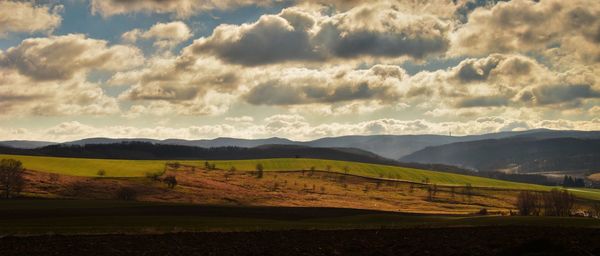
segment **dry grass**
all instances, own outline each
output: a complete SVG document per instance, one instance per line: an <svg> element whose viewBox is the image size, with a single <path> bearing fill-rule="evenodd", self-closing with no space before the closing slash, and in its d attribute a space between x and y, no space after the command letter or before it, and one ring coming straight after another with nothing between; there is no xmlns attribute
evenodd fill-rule
<svg viewBox="0 0 600 256"><path fill-rule="evenodd" d="M94 178L60 175L29 171L27 175L28 185L25 192L31 195L60 198L103 199L115 199L120 187L132 187L137 193L137 201L171 202L220 205L273 206L336 207L422 213L451 214L466 214L478 212L482 207L494 213L507 213L512 210L517 190L498 190L475 188L469 193L466 188L383 180L342 174L317 171L313 172L307 171L266 172L260 180L251 172L237 172L231 173L221 170L207 170L190 167L182 167L177 170L169 170L163 176L176 175L179 185L174 189L169 189L163 183L144 178Z"/></svg>

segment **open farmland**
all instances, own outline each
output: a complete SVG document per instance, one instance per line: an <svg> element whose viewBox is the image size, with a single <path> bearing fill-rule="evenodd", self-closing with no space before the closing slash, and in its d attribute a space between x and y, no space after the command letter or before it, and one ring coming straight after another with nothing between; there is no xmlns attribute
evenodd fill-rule
<svg viewBox="0 0 600 256"><path fill-rule="evenodd" d="M258 162L263 165L265 171L276 171L309 170L312 166L317 170L326 170L329 165L332 171L342 173L347 169L349 174L368 177L401 180L421 183L425 181L441 185L452 185L463 186L470 183L472 186L523 189L535 189L544 190L544 186L504 181L479 177L417 169L394 166L363 163L331 160L296 158L278 158L274 159L238 160L208 160L211 164L215 164L217 168L226 170L233 166L239 171L254 171ZM97 176L98 170L106 170L106 177L143 177L146 173L164 170L165 163L170 161L158 160L126 160L69 158L11 155L0 155L0 158L12 158L23 162L24 167L32 170L76 176L91 177ZM204 167L205 160L185 160L176 162L184 165Z"/></svg>
<svg viewBox="0 0 600 256"><path fill-rule="evenodd" d="M381 179L388 179L419 183L426 183L441 185L463 187L467 184L477 187L526 190L548 191L554 187L505 181L480 177L394 166L353 162L316 159L294 158L276 158L274 159L237 160L208 160L211 164L215 164L217 169L227 170L233 166L239 171L254 171L258 163L262 164L266 172L279 171L309 170L312 166L317 170L327 170L329 165L331 172L344 173L346 169L348 174ZM96 177L99 169L106 172L105 177L142 177L149 173L162 171L168 161L162 160L126 160L71 158L12 155L0 155L0 158L13 158L22 162L25 168L37 171L84 177ZM575 195L587 199L600 200L600 190L592 189L568 189ZM184 160L177 162L183 165L203 168L206 160Z"/></svg>

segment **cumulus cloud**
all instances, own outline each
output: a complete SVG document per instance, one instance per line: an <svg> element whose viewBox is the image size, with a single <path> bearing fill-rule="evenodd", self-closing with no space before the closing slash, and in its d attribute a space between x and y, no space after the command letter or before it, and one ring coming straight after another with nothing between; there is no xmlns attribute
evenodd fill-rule
<svg viewBox="0 0 600 256"><path fill-rule="evenodd" d="M134 43L140 38L146 39L150 39L154 40L154 46L160 48L168 48L173 47L185 41L190 38L192 34L190 30L186 24L180 21L165 23L158 23L154 25L146 31L142 31L138 29L136 29L126 32L122 35L122 39L127 42Z"/></svg>
<svg viewBox="0 0 600 256"><path fill-rule="evenodd" d="M366 70L357 70L335 69L331 70L287 69L266 81L261 82L244 96L247 102L257 105L295 105L317 103L331 103L360 100L375 100L387 102L397 100L400 96L400 83L406 75L403 69L397 66L385 65L376 65Z"/></svg>
<svg viewBox="0 0 600 256"><path fill-rule="evenodd" d="M490 8L476 8L468 17L468 22L457 29L453 35L453 52L457 54L472 55L477 54L523 52L534 51L544 53L546 49L556 48L560 52L572 50L582 58L594 62L600 61L600 48L598 44L600 40L600 2L591 0L575 0L571 1L549 0L542 1L514 0L507 2L501 2Z"/></svg>
<svg viewBox="0 0 600 256"><path fill-rule="evenodd" d="M169 109L169 113L192 115L210 115L224 113L235 98L241 73L222 64L217 60L210 58L189 61L184 55L178 57L156 57L148 61L144 68L137 70L116 73L107 83L114 85L126 85L130 87L119 96L120 100L144 103L143 112L148 113L155 112L162 113L164 109Z"/></svg>
<svg viewBox="0 0 600 256"><path fill-rule="evenodd" d="M76 74L92 70L120 70L132 68L143 63L144 58L140 50L134 47L121 45L117 45L109 46L107 41L88 38L84 35L80 34L71 34L60 36L53 36L42 38L31 38L23 40L18 46L12 47L0 54L0 68L9 68L18 70L22 74L39 81L50 80L61 80L73 78Z"/></svg>
<svg viewBox="0 0 600 256"><path fill-rule="evenodd" d="M23 75L16 70L0 68L0 103L0 118L19 116L51 116L74 115L102 115L115 114L120 111L118 103L116 99L105 94L101 87L97 84L86 81L85 78L80 75L68 80L52 81L39 81Z"/></svg>
<svg viewBox="0 0 600 256"><path fill-rule="evenodd" d="M214 30L212 35L196 40L190 49L197 54L211 54L231 63L251 66L293 61L318 61L330 59L349 59L364 56L378 58L387 58L410 57L419 59L434 54L440 54L446 51L449 46L448 34L451 25L431 15L419 15L402 12L397 5L386 4L360 5L345 12L327 15L298 8L288 8L275 15L262 15L256 23L237 25L220 25Z"/></svg>
<svg viewBox="0 0 600 256"><path fill-rule="evenodd" d="M224 10L246 6L265 6L270 4L274 1L268 0L181 0L147 0L143 1L137 0L91 0L91 10L93 14L99 14L105 17L124 14L141 12L146 13L170 13L183 18L191 16L198 13L213 10Z"/></svg>
<svg viewBox="0 0 600 256"><path fill-rule="evenodd" d="M39 6L35 5L31 2L6 0L7 1L0 1L0 37L6 36L9 33L13 32L22 33L45 32L49 32L58 27L62 20L61 16L57 13L61 10L61 6L57 6L52 9L47 6Z"/></svg>

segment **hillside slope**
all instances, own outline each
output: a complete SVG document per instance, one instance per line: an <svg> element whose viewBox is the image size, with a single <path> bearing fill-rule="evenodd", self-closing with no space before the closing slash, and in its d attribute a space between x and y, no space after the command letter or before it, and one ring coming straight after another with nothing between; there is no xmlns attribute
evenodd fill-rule
<svg viewBox="0 0 600 256"><path fill-rule="evenodd" d="M333 172L347 173L367 177L393 179L420 183L425 181L431 183L463 186L468 183L473 186L488 187L532 189L544 189L544 186L504 181L481 177L395 166L345 161L299 158L274 158L272 159L220 160L209 160L210 164L215 164L218 169L228 170L232 167L239 171L254 171L259 163L263 165L265 171L276 171L309 170L313 167L317 170L329 170ZM105 170L107 177L144 177L147 173L163 171L165 164L174 160L127 160L105 159L70 158L14 155L0 155L0 158L12 158L22 161L25 168L40 171L70 175L92 177L96 176L99 169ZM183 165L196 166L203 169L205 160L178 160L177 162Z"/></svg>
<svg viewBox="0 0 600 256"><path fill-rule="evenodd" d="M424 149L402 158L401 161L425 163L437 163L455 165L475 169L481 171L513 170L522 173L553 171L595 171L600 170L600 139L585 139L563 138L541 139L522 137L501 140L483 140L479 141L455 143Z"/></svg>
<svg viewBox="0 0 600 256"><path fill-rule="evenodd" d="M397 164L395 160L387 159L370 152L353 148L318 148L290 145L265 145L251 148L237 147L227 147L205 148L189 146L156 144L144 142L123 142L112 144L59 145L53 145L32 149L21 149L0 147L0 154L11 154L44 156L63 157L109 159L152 160L195 160L210 159L214 160L223 159L232 160L270 158L310 158L353 161L370 163L391 164Z"/></svg>

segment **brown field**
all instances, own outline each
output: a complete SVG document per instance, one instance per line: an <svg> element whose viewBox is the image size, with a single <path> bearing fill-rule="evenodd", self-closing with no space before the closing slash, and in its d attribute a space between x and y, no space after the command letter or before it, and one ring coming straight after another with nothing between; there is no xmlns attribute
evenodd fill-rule
<svg viewBox="0 0 600 256"><path fill-rule="evenodd" d="M506 214L515 210L514 204L519 190L473 188L469 191L466 187L455 187L379 179L319 171L299 171L265 172L264 177L259 179L251 172L236 171L232 173L222 170L206 170L195 167L183 166L176 170L169 170L161 176L173 175L177 177L178 185L173 189L169 189L164 183L146 178L92 178L52 174L28 170L26 177L28 181L24 193L30 196L52 198L99 199L118 199L118 191L125 186L136 191L136 201L187 203L210 205L315 207L333 207L377 210L412 213L445 214L473 214L485 207L489 213Z"/></svg>
<svg viewBox="0 0 600 256"><path fill-rule="evenodd" d="M0 238L0 255L134 255L301 255L508 255L559 255L584 256L600 254L600 232L596 229L540 227L515 227L480 227L426 228L328 231L320 230L307 230L252 232L144 234L128 235L121 234L78 236L52 236L8 237Z"/></svg>

